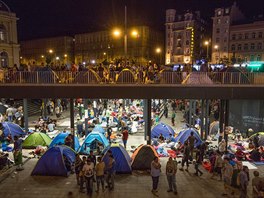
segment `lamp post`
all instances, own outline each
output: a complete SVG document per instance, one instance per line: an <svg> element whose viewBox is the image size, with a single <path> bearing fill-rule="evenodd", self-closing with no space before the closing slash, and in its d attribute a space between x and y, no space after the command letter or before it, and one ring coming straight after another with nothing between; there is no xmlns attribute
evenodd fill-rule
<svg viewBox="0 0 264 198"><path fill-rule="evenodd" d="M209 41L205 41L204 44L206 47L206 58L208 62L209 56Z"/></svg>
<svg viewBox="0 0 264 198"><path fill-rule="evenodd" d="M217 53L218 51L218 55L217 58L216 63L220 64L220 55L219 46L217 45L215 45L214 48L216 51Z"/></svg>

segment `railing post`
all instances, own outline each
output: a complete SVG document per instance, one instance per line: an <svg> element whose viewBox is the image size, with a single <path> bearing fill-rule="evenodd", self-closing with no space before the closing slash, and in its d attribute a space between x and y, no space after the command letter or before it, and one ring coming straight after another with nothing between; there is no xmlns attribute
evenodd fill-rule
<svg viewBox="0 0 264 198"><path fill-rule="evenodd" d="M241 73L239 71L239 79L238 84L241 84Z"/></svg>
<svg viewBox="0 0 264 198"><path fill-rule="evenodd" d="M230 74L230 84L232 84L233 78L233 74L234 73L230 72L231 76Z"/></svg>
<svg viewBox="0 0 264 198"><path fill-rule="evenodd" d="M19 72L19 83L22 83L22 74L21 73L23 72Z"/></svg>
<svg viewBox="0 0 264 198"><path fill-rule="evenodd" d="M36 80L37 82L35 83L39 84L39 72L37 70L36 74L37 76Z"/></svg>

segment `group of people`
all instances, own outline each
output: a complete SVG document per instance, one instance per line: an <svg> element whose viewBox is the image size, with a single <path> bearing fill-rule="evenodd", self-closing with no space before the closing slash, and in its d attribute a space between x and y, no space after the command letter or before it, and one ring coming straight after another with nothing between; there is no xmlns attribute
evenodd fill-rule
<svg viewBox="0 0 264 198"><path fill-rule="evenodd" d="M100 189L100 185L103 193L107 187L110 191L114 190L115 185L114 180L116 162L110 149L108 151L104 157L104 161L102 158L103 156L96 157L93 153L93 151L90 151L90 153L87 157L83 155L82 159L79 155L77 155L75 165L75 171L77 182L79 186L80 190L80 192L85 192L84 189L84 183L86 188L86 192L88 195L92 195L94 187L94 182L96 182L96 193L99 193ZM105 186L105 181L106 179L107 186Z"/></svg>

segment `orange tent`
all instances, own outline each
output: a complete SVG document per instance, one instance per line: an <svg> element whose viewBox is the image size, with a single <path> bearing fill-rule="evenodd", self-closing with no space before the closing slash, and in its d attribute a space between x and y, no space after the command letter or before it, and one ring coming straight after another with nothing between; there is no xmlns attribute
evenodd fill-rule
<svg viewBox="0 0 264 198"><path fill-rule="evenodd" d="M132 169L135 170L146 170L151 168L151 163L156 155L157 158L158 156L158 155L156 151L153 146L149 145L140 145L134 152L131 157L132 159Z"/></svg>

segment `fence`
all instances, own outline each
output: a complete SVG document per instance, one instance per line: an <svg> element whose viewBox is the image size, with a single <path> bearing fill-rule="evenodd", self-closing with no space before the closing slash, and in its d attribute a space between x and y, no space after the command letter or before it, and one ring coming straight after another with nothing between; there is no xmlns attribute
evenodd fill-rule
<svg viewBox="0 0 264 198"><path fill-rule="evenodd" d="M92 70L79 72L57 71L53 71L13 72L8 72L0 71L0 84L14 83L17 84L184 84L182 85L191 84L209 85L212 84L237 84L235 85L247 84L264 85L264 73L257 73L227 72L193 72L189 73L185 72L179 72L163 71L155 73L153 72L140 72L136 73L127 69L120 72L96 72Z"/></svg>

